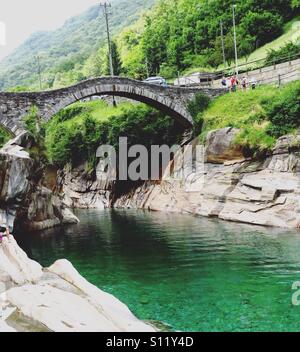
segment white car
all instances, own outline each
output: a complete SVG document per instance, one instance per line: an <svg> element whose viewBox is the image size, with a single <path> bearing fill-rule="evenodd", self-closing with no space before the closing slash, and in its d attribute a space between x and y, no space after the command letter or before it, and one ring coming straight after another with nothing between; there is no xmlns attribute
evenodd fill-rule
<svg viewBox="0 0 300 352"><path fill-rule="evenodd" d="M167 86L167 82L164 78L159 76L154 76L156 77L150 77L143 81L144 83L155 84L153 85Z"/></svg>

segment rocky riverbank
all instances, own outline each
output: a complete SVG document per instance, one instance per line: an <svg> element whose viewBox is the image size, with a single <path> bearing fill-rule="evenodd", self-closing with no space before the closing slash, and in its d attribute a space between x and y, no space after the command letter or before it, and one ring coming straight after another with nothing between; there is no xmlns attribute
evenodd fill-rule
<svg viewBox="0 0 300 352"><path fill-rule="evenodd" d="M129 310L126 306L113 296L102 291L85 280L74 268L71 263L65 260L59 260L50 267L44 269L37 263L29 259L17 244L12 235L9 239L5 238L0 246L0 316L0 332L46 331L57 332L156 332L153 327L138 320Z"/></svg>
<svg viewBox="0 0 300 352"><path fill-rule="evenodd" d="M110 182L104 172L97 179L95 171L87 172L84 166L73 169L66 167L63 171L47 170L40 174L35 162L25 149L31 141L27 135L17 137L0 150L0 220L18 226L22 225L31 229L42 229L66 223L77 223L77 219L69 209L74 207L103 209L107 207L135 208L159 211L185 213L259 225L292 228L300 228L300 135L290 135L279 138L274 149L262 158L245 156L244 149L233 144L238 130L227 128L208 133L205 144L204 164L179 181L176 176L160 182L147 182L119 196L115 182ZM0 322L0 331L154 331L154 328L138 320L121 302L90 284L73 268L72 264L65 260L58 261L49 268L44 269L37 263L29 259L11 236L10 240L5 238L0 246L0 289L2 310ZM200 142L196 139L191 143L195 146Z"/></svg>
<svg viewBox="0 0 300 352"><path fill-rule="evenodd" d="M26 229L33 230L42 230L62 224L70 224L77 223L78 219L74 216L70 209L62 202L59 195L54 193L54 189L48 188L45 179L45 174L39 163L30 157L28 150L32 147L33 142L28 134L24 133L7 143L0 151L0 223L8 223L11 228L20 229L23 231Z"/></svg>
<svg viewBox="0 0 300 352"><path fill-rule="evenodd" d="M64 203L71 207L90 208L103 208L112 206L118 208L135 208L156 211L188 213L194 215L219 218L225 220L267 226L273 226L287 228L299 228L300 221L300 135L289 135L279 138L275 147L272 151L262 157L249 157L241 147L235 145L234 141L239 130L230 128L209 132L205 143L204 166L179 181L176 177L160 182L146 182L142 185L120 196L116 195L114 183L109 182L104 173L98 181L95 176L86 173L83 167L72 170L67 168L61 173L59 182ZM196 145L200 142L196 139L191 144Z"/></svg>
<svg viewBox="0 0 300 352"><path fill-rule="evenodd" d="M204 169L189 175L184 179L179 181L175 179L156 183L146 183L142 186L123 196L115 202L114 207L147 209L157 211L178 212L210 217L217 217L224 220L267 226L274 226L288 228L300 228L300 135L290 135L279 138L273 151L263 158L245 158L242 149L234 145L234 139L238 131L230 128L224 129L210 132L205 142L205 160Z"/></svg>
<svg viewBox="0 0 300 352"><path fill-rule="evenodd" d="M146 324L136 319L126 306L114 297L100 290L85 280L75 269L70 262L63 260L58 261L48 268L43 268L37 263L29 259L11 235L0 243L0 332L30 331L77 332L105 332L156 331L153 327ZM0 151L0 223L7 223L16 230L41 230L63 224L73 224L79 222L68 206L80 206L72 203L76 198L63 196L58 186L58 178L56 170L42 167L29 153L32 141L28 134L24 133L7 143ZM91 189L88 187L86 206L92 206ZM100 200L104 199L103 194L98 194L98 189L94 190ZM73 180L67 179L71 184Z"/></svg>
<svg viewBox="0 0 300 352"><path fill-rule="evenodd" d="M26 135L9 142L0 152L0 208L3 216L8 214L9 221L37 230L67 223L75 223L79 220L71 213L71 208L96 208L101 209L112 207L148 209L156 211L179 212L218 218L226 220L268 226L295 228L300 227L300 135L289 135L279 138L274 149L263 157L249 157L241 147L235 145L234 142L238 129L226 128L208 133L205 144L205 165L179 181L176 177L160 182L146 182L138 187L132 187L122 193L116 182L110 182L106 174L93 171L87 172L84 165L73 169L69 166L59 171L55 170L52 176L47 171L41 178L36 175L34 162L24 149L24 145L29 143ZM200 142L196 139L191 143L195 146Z"/></svg>

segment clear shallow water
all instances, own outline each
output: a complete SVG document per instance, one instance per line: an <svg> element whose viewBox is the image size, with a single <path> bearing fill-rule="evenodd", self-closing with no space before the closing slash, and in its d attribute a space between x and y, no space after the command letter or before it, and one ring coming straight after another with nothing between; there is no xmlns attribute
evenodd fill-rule
<svg viewBox="0 0 300 352"><path fill-rule="evenodd" d="M170 330L193 331L300 331L300 306L296 307L291 304L292 282L300 280L300 232L264 228L175 214L154 213L138 211L106 211L87 210L78 212L81 224L36 234L25 234L18 240L29 256L46 266L53 263L57 259L68 258L84 277L102 289L113 294L125 303L140 319L161 321L170 325Z"/></svg>

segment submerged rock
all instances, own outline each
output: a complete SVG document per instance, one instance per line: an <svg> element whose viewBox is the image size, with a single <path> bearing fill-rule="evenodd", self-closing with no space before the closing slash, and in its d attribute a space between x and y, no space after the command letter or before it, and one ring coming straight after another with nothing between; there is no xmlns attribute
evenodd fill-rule
<svg viewBox="0 0 300 352"><path fill-rule="evenodd" d="M0 303L3 315L0 321L0 332L9 331L43 331L66 332L155 332L156 330L151 326L138 320L123 303L111 295L102 291L85 280L67 260L56 261L49 269L42 269L39 264L29 259L25 253L21 250L12 236L9 239L5 238L0 246L0 271L4 279L5 287L0 296Z"/></svg>

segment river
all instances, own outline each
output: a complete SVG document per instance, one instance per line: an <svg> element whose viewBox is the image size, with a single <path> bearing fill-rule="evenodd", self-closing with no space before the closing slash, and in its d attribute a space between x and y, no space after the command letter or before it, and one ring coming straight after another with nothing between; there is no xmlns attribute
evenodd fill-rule
<svg viewBox="0 0 300 352"><path fill-rule="evenodd" d="M276 229L271 229L185 215L126 210L83 210L76 213L82 222L78 225L54 229L40 233L24 233L17 240L30 257L38 261L44 266L51 264L57 259L66 258L71 261L81 274L98 287L114 295L124 302L141 319L163 322L169 330L190 331L300 331L300 306L292 306L292 283L300 279L300 232Z"/></svg>

